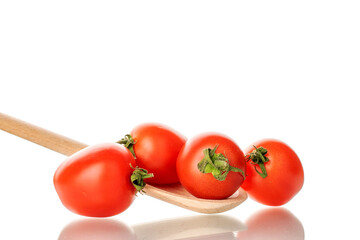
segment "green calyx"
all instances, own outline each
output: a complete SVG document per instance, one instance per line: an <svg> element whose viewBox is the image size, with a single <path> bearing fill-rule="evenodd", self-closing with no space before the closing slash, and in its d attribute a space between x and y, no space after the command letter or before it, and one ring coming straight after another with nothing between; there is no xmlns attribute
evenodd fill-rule
<svg viewBox="0 0 360 240"><path fill-rule="evenodd" d="M268 175L265 167L265 163L269 161L269 158L264 155L266 155L268 151L264 148L260 146L258 149L256 146L252 146L256 149L249 154L248 154L245 156L247 161L251 161L251 164L253 164L256 171L262 178L266 178ZM261 171L261 173L257 168L257 166L259 166Z"/></svg>
<svg viewBox="0 0 360 240"><path fill-rule="evenodd" d="M152 173L148 173L147 169L139 168L137 165L134 169L130 163L130 167L134 170L131 176L131 181L136 190L141 193L145 193L145 191L143 191L143 189L146 185L146 183L144 181L144 179L153 177L154 176Z"/></svg>
<svg viewBox="0 0 360 240"><path fill-rule="evenodd" d="M134 146L135 142L136 143L130 134L126 134L125 137L118 141L117 142L118 144L122 144L123 145L130 150L130 151L133 155L135 159L136 159L136 158L133 146Z"/></svg>
<svg viewBox="0 0 360 240"><path fill-rule="evenodd" d="M244 179L245 177L244 171L238 168L231 166L230 167L229 161L226 156L225 156L221 153L216 153L216 151L218 147L218 145L216 145L213 149L209 148L203 150L204 156L204 157L198 164L198 168L200 172L205 173L212 173L212 174L216 180L222 181L226 179L226 177L230 171L235 172L239 172L243 175Z"/></svg>

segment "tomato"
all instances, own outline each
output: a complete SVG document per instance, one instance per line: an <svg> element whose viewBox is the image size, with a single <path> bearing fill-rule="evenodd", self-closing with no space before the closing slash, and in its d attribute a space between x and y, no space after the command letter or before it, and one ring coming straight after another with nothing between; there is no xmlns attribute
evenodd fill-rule
<svg viewBox="0 0 360 240"><path fill-rule="evenodd" d="M192 138L187 141L178 156L177 163L177 172L180 181L186 190L196 197L208 199L224 199L234 194L244 181L244 177L246 165L245 158L243 152L233 140L226 136L218 133L203 133Z"/></svg>
<svg viewBox="0 0 360 240"><path fill-rule="evenodd" d="M304 229L301 222L289 211L283 208L267 208L254 214L248 219L246 221L247 228L245 231L241 231L237 233L237 239L257 240L260 239L264 240L271 239L281 240L296 239L300 240L305 238Z"/></svg>
<svg viewBox="0 0 360 240"><path fill-rule="evenodd" d="M153 178L146 179L146 183L165 184L177 183L179 180L176 171L176 160L178 154L185 142L186 138L171 128L161 124L151 123L145 123L134 128L131 133L117 143L126 145L129 149L133 151L138 166L145 169L154 174Z"/></svg>
<svg viewBox="0 0 360 240"><path fill-rule="evenodd" d="M298 156L289 146L279 140L271 139L265 139L257 142L248 147L245 151L248 160L247 165L247 177L242 187L249 195L253 199L263 204L271 206L279 206L284 204L291 200L302 188L304 181L304 174L302 165ZM254 155L256 152L259 157L259 164L255 164L249 157ZM260 158L264 158L263 165L260 160ZM259 151L265 151L261 155Z"/></svg>
<svg viewBox="0 0 360 240"><path fill-rule="evenodd" d="M133 202L136 191L131 179L132 174L138 173L139 169L134 169L130 166L136 166L135 160L131 153L127 148L115 143L105 143L87 147L72 155L59 166L54 175L54 186L63 205L73 212L81 215L93 217L108 217L122 212L128 208Z"/></svg>

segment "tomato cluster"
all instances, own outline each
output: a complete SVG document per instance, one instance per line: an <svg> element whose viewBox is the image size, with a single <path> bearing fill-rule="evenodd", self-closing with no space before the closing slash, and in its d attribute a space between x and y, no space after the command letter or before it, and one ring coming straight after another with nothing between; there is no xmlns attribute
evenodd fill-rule
<svg viewBox="0 0 360 240"><path fill-rule="evenodd" d="M137 126L127 135L116 143L104 143L88 147L71 156L59 166L54 176L54 185L62 203L70 210L78 214L93 217L106 217L115 215L124 211L131 205L137 192L142 190L146 183L155 184L171 184L180 182L185 189L195 197L209 199L224 199L229 197L241 187L255 200L267 205L278 206L286 203L302 188L304 177L303 169L300 160L294 151L284 143L276 140L263 140L253 144L243 152L233 139L223 134L209 132L198 135L188 139L173 129L161 124L148 123Z"/></svg>

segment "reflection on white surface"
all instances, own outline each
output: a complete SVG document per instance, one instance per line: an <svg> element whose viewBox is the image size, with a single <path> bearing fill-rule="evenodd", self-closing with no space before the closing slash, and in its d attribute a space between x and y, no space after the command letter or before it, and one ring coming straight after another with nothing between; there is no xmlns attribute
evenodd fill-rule
<svg viewBox="0 0 360 240"><path fill-rule="evenodd" d="M228 233L223 233L208 235L201 236L195 237L186 238L176 239L179 240L238 240L233 232L226 232Z"/></svg>
<svg viewBox="0 0 360 240"><path fill-rule="evenodd" d="M132 226L138 238L142 240L188 239L226 239L218 237L222 234L226 234L235 232L244 230L247 227L241 222L235 218L223 215L198 215L200 216L195 216L183 218L170 219L162 221L148 223ZM207 237L205 238L198 238L200 237Z"/></svg>
<svg viewBox="0 0 360 240"><path fill-rule="evenodd" d="M290 211L283 208L267 208L256 213L251 216L246 222L247 230L242 232L237 233L237 239L256 240L262 240L275 239L280 240L284 239L299 240L304 240L304 229L301 223Z"/></svg>
<svg viewBox="0 0 360 240"><path fill-rule="evenodd" d="M208 235L207 235L196 237L176 239L179 240L237 240L235 233L231 232L227 232L229 233L223 233Z"/></svg>
<svg viewBox="0 0 360 240"><path fill-rule="evenodd" d="M121 222L115 220L107 219L97 219L84 219L73 222L69 224L64 228L59 236L58 240L121 240L135 240L137 239L132 229L125 224Z"/></svg>
<svg viewBox="0 0 360 240"><path fill-rule="evenodd" d="M213 240L211 239L226 240L235 239L234 232L241 231L246 228L244 224L238 220L232 217L221 215L202 215L200 216L186 217L166 220L136 225L131 228L125 224L118 221L106 219L86 219L73 222L66 226L61 233L58 239L61 240L80 240L84 239L91 240L99 239L104 240L113 240L117 239L132 240L166 240L172 239Z"/></svg>
<svg viewBox="0 0 360 240"><path fill-rule="evenodd" d="M304 240L304 229L300 221L289 211L283 208L267 208L254 214L248 218L245 225L240 221L233 217L222 215L201 215L189 217L170 219L142 224L135 225L130 227L119 221L108 219L84 219L73 222L66 226L61 233L58 240L93 240L97 239L106 240L117 240L121 239L126 240L169 240L173 239L192 240L240 240L238 239L260 240L275 239L280 240L284 239L300 240Z"/></svg>

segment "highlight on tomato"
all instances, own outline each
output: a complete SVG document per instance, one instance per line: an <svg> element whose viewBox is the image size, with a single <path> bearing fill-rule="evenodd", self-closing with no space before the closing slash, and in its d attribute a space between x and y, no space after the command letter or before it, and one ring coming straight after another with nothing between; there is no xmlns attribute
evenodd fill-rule
<svg viewBox="0 0 360 240"><path fill-rule="evenodd" d="M251 198L262 204L272 206L278 206L288 203L301 189L304 182L304 174L303 167L299 158L295 152L288 145L281 141L273 139L264 139L256 142L248 147L245 151L247 163L247 174L246 179L242 187L248 194Z"/></svg>
<svg viewBox="0 0 360 240"><path fill-rule="evenodd" d="M177 159L177 172L180 182L187 191L196 197L207 199L224 199L229 197L237 191L244 181L246 170L246 164L244 154L237 144L232 139L225 135L217 133L202 133L188 140L180 152Z"/></svg>
<svg viewBox="0 0 360 240"><path fill-rule="evenodd" d="M80 215L91 217L109 217L120 213L127 209L133 201L137 192L141 192L145 185L144 179L152 177L147 171L136 166L135 159L129 150L123 146L115 143L104 143L87 147L72 155L61 164L56 171L53 180L56 191L63 205L71 211Z"/></svg>
<svg viewBox="0 0 360 240"><path fill-rule="evenodd" d="M156 123L147 123L136 126L128 135L116 143L122 144L132 152L139 167L147 169L150 172L154 174L153 178L146 179L146 183L165 184L170 184L179 182L176 170L176 161L178 154L185 143L186 139L185 137L173 129L165 125Z"/></svg>

